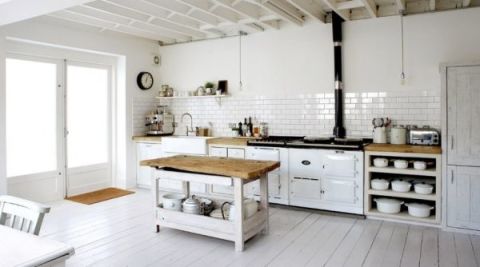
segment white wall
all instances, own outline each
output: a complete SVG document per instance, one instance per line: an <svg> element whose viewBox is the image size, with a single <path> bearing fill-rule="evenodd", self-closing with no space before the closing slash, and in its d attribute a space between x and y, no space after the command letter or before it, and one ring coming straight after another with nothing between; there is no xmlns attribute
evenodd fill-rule
<svg viewBox="0 0 480 267"><path fill-rule="evenodd" d="M1 99L0 106L0 121L1 125L0 140L0 194L4 188L6 178L4 169L5 159L5 150L4 146L5 138L4 132L5 126L5 79L3 70L5 58L5 38L11 37L69 48L106 54L118 57L119 66L117 76L119 92L125 91L119 97L118 107L125 119L119 123L120 132L118 134L117 147L119 155L116 159L118 164L116 171L117 175L116 186L127 188L135 186L135 147L131 140L132 130L132 98L137 97L153 96L154 90L142 91L137 88L136 81L136 75L141 71L149 71L154 74L154 78L158 81L158 68L152 64L152 56L158 52L158 46L155 42L137 38L129 37L109 32L100 33L92 28L74 25L70 23L46 18L38 18L28 21L0 27L0 95Z"/></svg>
<svg viewBox="0 0 480 267"><path fill-rule="evenodd" d="M305 93L333 92L333 48L330 24L320 24L311 22L303 27L287 27L279 31L269 31L244 37L243 76L244 92L238 92L238 38L233 38L169 46L160 48L162 59L161 75L162 81L180 90L193 90L208 80L227 79L234 95L294 95ZM439 62L468 60L480 57L480 32L477 28L480 23L480 8L467 9L408 16L404 17L405 25L405 56L407 80L405 86L400 84L401 63L400 48L400 20L399 16L348 22L344 23L344 80L346 92L379 91L440 91Z"/></svg>

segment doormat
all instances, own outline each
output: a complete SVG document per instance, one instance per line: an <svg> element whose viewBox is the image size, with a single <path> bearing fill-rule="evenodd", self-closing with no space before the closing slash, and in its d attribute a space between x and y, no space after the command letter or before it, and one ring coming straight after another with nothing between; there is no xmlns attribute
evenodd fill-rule
<svg viewBox="0 0 480 267"><path fill-rule="evenodd" d="M107 188L100 190L96 191L78 195L66 198L68 200L84 204L89 205L124 196L131 194L133 194L136 192L124 190L116 188Z"/></svg>

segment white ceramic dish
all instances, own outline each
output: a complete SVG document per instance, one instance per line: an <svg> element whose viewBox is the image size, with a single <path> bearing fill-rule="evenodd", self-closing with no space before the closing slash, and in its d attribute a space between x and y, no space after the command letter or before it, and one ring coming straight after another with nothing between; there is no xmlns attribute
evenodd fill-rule
<svg viewBox="0 0 480 267"><path fill-rule="evenodd" d="M389 187L389 181L388 181L384 179L372 179L371 182L371 188L375 190L387 190Z"/></svg>
<svg viewBox="0 0 480 267"><path fill-rule="evenodd" d="M374 200L377 204L377 210L382 213L395 214L400 212L401 205L405 202L396 199L382 198L374 199Z"/></svg>
<svg viewBox="0 0 480 267"><path fill-rule="evenodd" d="M416 217L425 218L430 216L430 213L433 208L434 210L434 207L425 204L413 203L408 203L404 205L407 206L409 215Z"/></svg>
<svg viewBox="0 0 480 267"><path fill-rule="evenodd" d="M427 165L425 161L414 161L414 169L421 170L425 170L427 167Z"/></svg>
<svg viewBox="0 0 480 267"><path fill-rule="evenodd" d="M375 167L387 167L388 165L388 159L384 158L375 158L373 162Z"/></svg>
<svg viewBox="0 0 480 267"><path fill-rule="evenodd" d="M182 202L184 198L185 200L185 195L176 193L169 193L171 194L167 194L163 195L162 199L163 201L163 208L170 210L179 211L181 211L182 207Z"/></svg>
<svg viewBox="0 0 480 267"><path fill-rule="evenodd" d="M393 191L398 192L409 192L411 188L411 183L404 181L400 180L396 180L391 182L392 188Z"/></svg>
<svg viewBox="0 0 480 267"><path fill-rule="evenodd" d="M394 167L400 169L404 169L408 168L408 162L405 160L399 160L399 159L394 161Z"/></svg>
<svg viewBox="0 0 480 267"><path fill-rule="evenodd" d="M432 194L433 190L433 185L421 183L418 183L414 185L414 191L419 194Z"/></svg>

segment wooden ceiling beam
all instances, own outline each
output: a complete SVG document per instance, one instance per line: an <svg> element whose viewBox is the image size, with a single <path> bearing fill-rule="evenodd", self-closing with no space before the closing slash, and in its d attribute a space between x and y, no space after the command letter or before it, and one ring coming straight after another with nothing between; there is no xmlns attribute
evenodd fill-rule
<svg viewBox="0 0 480 267"><path fill-rule="evenodd" d="M403 14L405 12L406 8L406 4L405 0L395 0L395 3L398 8L399 14Z"/></svg>
<svg viewBox="0 0 480 267"><path fill-rule="evenodd" d="M347 10L357 8L364 7L364 2L363 4L362 0L352 0L350 1L346 1L337 3L337 9L340 10Z"/></svg>
<svg viewBox="0 0 480 267"><path fill-rule="evenodd" d="M324 10L317 4L313 1L305 0L287 0L289 3L307 15L315 19L324 23L325 23L325 19L326 15Z"/></svg>
<svg viewBox="0 0 480 267"><path fill-rule="evenodd" d="M346 21L349 21L350 19L350 11L348 10L341 10L337 8L337 2L334 0L324 0L324 2L330 9L336 13L343 19Z"/></svg>
<svg viewBox="0 0 480 267"><path fill-rule="evenodd" d="M276 15L282 19L296 25L301 26L303 25L303 19L289 13L272 2L268 0L245 0L250 3L255 4L263 8Z"/></svg>
<svg viewBox="0 0 480 267"><path fill-rule="evenodd" d="M462 3L462 7L469 7L471 3L471 0L463 0Z"/></svg>
<svg viewBox="0 0 480 267"><path fill-rule="evenodd" d="M269 28L277 29L279 28L274 25L265 22L261 20L262 18L258 8L253 8L249 6L246 6L245 3L240 4L239 1L223 0L211 0L215 3L234 12L236 12L248 18L248 19L244 19L239 21L240 23L245 24L246 24L249 18L250 20L251 18L251 23L255 23L257 25L265 26Z"/></svg>
<svg viewBox="0 0 480 267"><path fill-rule="evenodd" d="M363 3L365 8L366 8L367 12L371 18L376 18L377 16L377 7L374 1L372 0L362 0ZM429 0L431 1L433 0Z"/></svg>

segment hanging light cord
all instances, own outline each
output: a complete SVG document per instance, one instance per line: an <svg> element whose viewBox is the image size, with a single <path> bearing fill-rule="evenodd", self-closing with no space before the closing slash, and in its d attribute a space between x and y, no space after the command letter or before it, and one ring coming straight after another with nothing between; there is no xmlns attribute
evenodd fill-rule
<svg viewBox="0 0 480 267"><path fill-rule="evenodd" d="M404 80L405 78L405 72L404 55L404 31L403 10L400 14L401 22L401 72L401 79Z"/></svg>
<svg viewBox="0 0 480 267"><path fill-rule="evenodd" d="M239 34L239 83L240 89L241 91L243 86L242 81L242 38L243 32L240 31Z"/></svg>

